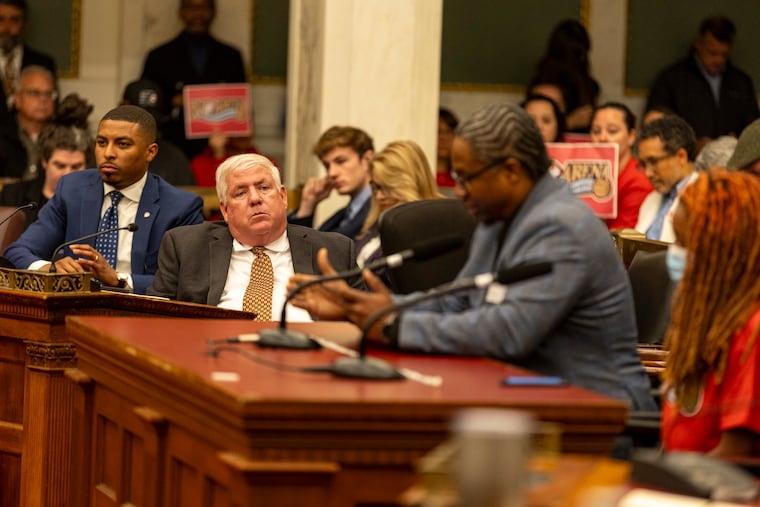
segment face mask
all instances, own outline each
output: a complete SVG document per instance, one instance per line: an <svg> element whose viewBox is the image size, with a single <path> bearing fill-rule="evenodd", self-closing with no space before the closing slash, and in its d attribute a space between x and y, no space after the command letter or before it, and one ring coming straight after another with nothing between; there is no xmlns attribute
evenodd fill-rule
<svg viewBox="0 0 760 507"><path fill-rule="evenodd" d="M687 257L687 251L684 247L674 244L669 244L666 255L666 264L669 276L674 282L678 282L683 278Z"/></svg>

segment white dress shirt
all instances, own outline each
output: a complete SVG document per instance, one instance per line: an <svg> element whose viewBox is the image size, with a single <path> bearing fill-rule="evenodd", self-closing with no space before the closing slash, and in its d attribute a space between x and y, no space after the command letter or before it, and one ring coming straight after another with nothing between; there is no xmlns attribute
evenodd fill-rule
<svg viewBox="0 0 760 507"><path fill-rule="evenodd" d="M223 308L242 310L243 299L250 277L251 267L255 257L251 250L252 246L245 245L233 238L233 247L226 282L218 306ZM270 258L272 263L274 276L274 286L272 298L272 321L279 321L284 303L287 296L287 284L289 279L294 273L291 252L286 230L278 239L268 245L264 245L265 252ZM308 312L288 304L287 309L287 322L311 322L312 320Z"/></svg>

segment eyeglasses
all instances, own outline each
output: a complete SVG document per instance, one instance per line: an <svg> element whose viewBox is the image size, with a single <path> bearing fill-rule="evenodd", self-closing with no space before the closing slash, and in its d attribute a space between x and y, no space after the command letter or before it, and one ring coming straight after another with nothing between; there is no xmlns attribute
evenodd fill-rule
<svg viewBox="0 0 760 507"><path fill-rule="evenodd" d="M453 171L450 173L452 178L458 186L465 188L469 182L479 177L489 170L499 167L511 156L503 156L489 163L479 170L474 173L463 175Z"/></svg>
<svg viewBox="0 0 760 507"><path fill-rule="evenodd" d="M43 98L52 100L56 100L58 97L57 91L53 90L26 89L20 91L27 96L37 99L38 98Z"/></svg>
<svg viewBox="0 0 760 507"><path fill-rule="evenodd" d="M675 156L675 154L666 154L661 156L644 159L640 159L640 163L643 168L654 167L664 160Z"/></svg>

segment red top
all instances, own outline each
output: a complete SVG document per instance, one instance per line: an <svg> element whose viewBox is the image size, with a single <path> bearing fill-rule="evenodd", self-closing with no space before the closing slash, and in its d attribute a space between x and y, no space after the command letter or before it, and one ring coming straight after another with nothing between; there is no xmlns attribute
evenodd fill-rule
<svg viewBox="0 0 760 507"><path fill-rule="evenodd" d="M617 218L604 220L609 230L628 228L634 228L638 220L639 209L646 196L654 190L649 180L644 174L639 166L638 161L632 156L626 165L621 171L618 178L617 189L618 195L617 214Z"/></svg>
<svg viewBox="0 0 760 507"><path fill-rule="evenodd" d="M746 346L760 323L760 309L758 309L741 331L734 335L732 339L724 377L720 384L716 384L713 372L708 372L696 406L692 411L688 412L684 409L678 410L673 403L672 392L666 393L663 400L662 419L662 443L668 451L676 450L702 452L708 452L717 446L723 431L741 428L749 430L760 436L760 347L756 338L745 358L743 357ZM758 455L760 445L756 445L752 455Z"/></svg>
<svg viewBox="0 0 760 507"><path fill-rule="evenodd" d="M201 187L216 187L215 175L217 167L228 157L216 158L211 147L207 146L204 151L194 157L191 162L191 168L196 180L196 184ZM259 154L258 150L252 146L245 153ZM276 161L270 159L276 165Z"/></svg>
<svg viewBox="0 0 760 507"><path fill-rule="evenodd" d="M436 182L438 187L443 188L452 188L456 185L454 180L449 173L445 172L436 172Z"/></svg>

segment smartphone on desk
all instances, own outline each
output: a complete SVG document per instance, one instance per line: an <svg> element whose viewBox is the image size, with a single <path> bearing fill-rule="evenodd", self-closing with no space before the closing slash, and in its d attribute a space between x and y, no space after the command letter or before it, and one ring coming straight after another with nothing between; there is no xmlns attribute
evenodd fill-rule
<svg viewBox="0 0 760 507"><path fill-rule="evenodd" d="M558 376L531 376L513 375L505 377L501 380L501 384L506 386L523 387L545 387L564 386L569 385L566 379Z"/></svg>

